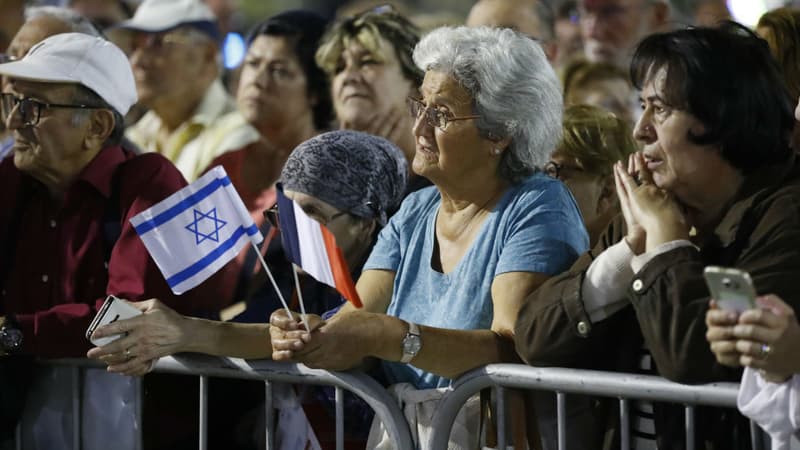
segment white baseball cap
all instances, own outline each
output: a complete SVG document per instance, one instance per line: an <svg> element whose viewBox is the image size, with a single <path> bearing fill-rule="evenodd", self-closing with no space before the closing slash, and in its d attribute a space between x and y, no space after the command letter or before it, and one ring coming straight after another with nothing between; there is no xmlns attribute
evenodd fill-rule
<svg viewBox="0 0 800 450"><path fill-rule="evenodd" d="M116 27L121 28L154 33L168 31L177 27L186 25L195 27L217 39L219 38L219 31L217 27L217 20L214 14L202 0L145 0L137 9L135 15L130 19L122 22Z"/></svg>
<svg viewBox="0 0 800 450"><path fill-rule="evenodd" d="M0 75L18 79L49 83L77 83L93 91L118 112L124 116L138 99L134 77L127 57L118 47L102 38L91 36L81 33L65 33L53 35L33 46L21 60L0 65Z"/></svg>

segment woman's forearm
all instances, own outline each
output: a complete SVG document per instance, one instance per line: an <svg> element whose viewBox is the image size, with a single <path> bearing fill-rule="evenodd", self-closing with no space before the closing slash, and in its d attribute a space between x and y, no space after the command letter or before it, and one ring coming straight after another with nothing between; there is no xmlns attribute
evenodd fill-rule
<svg viewBox="0 0 800 450"><path fill-rule="evenodd" d="M520 362L514 349L513 340L490 330L457 330L420 326L420 334L422 345L418 353L410 362L414 366L447 378L454 378L470 370L487 364L505 362ZM376 315L380 323L374 329L383 331L378 339L372 356L391 361L399 361L403 355L402 343L407 331L406 322L391 316Z"/></svg>
<svg viewBox="0 0 800 450"><path fill-rule="evenodd" d="M256 324L214 321L205 319L187 318L187 341L182 351L202 353L218 356L224 356L251 359L262 359L271 358L272 350L268 323Z"/></svg>

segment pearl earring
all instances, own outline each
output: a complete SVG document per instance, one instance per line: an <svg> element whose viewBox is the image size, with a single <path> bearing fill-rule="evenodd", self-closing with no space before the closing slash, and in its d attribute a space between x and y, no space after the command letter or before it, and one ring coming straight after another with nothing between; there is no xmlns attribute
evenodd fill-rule
<svg viewBox="0 0 800 450"><path fill-rule="evenodd" d="M502 151L502 150L498 148L494 148L493 150L493 154L496 155L500 155Z"/></svg>

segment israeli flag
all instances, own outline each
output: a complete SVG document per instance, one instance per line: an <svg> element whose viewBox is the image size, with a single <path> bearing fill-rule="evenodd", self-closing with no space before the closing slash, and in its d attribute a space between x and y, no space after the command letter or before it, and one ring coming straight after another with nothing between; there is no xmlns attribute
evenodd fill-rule
<svg viewBox="0 0 800 450"><path fill-rule="evenodd" d="M244 246L252 243L257 245L263 240L262 236L223 168L218 165L194 182L155 205L130 219L132 224L174 293L179 295L203 282L238 254Z"/></svg>

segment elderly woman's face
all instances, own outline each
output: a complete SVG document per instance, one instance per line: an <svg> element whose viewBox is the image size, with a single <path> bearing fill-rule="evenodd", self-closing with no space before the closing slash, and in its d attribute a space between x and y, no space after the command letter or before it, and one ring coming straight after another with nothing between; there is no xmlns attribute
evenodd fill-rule
<svg viewBox="0 0 800 450"><path fill-rule="evenodd" d="M391 43L380 37L380 55L375 55L353 38L344 49L340 57L332 83L332 95L336 114L344 129L366 130L371 122L377 115L385 114L393 109L404 110L406 97L412 92L413 83L404 76L397 56Z"/></svg>
<svg viewBox="0 0 800 450"><path fill-rule="evenodd" d="M249 122L262 131L266 128L285 131L287 127L302 126L309 120L313 120L313 107L314 99L310 99L307 92L307 81L302 67L295 54L292 42L285 37L262 35L254 40L249 49L243 65L237 96L238 109Z"/></svg>
<svg viewBox="0 0 800 450"><path fill-rule="evenodd" d="M634 136L643 146L643 152L648 169L653 173L654 183L659 187L670 191L684 204L691 205L694 198L706 191L706 186L715 182L713 175L721 165L727 164L716 147L696 145L689 140L689 134L702 134L705 126L689 112L677 109L667 104L664 99L664 87L667 71L663 68L645 81L640 97L643 112L634 129Z"/></svg>
<svg viewBox="0 0 800 450"><path fill-rule="evenodd" d="M467 178L481 170L496 170L500 155L493 152L497 144L480 136L474 120L450 120L445 128L428 123L426 114L422 114L415 120L414 131L416 142L416 151L412 165L414 172L428 178L435 183L448 180L454 181ZM455 119L473 115L473 100L468 91L449 75L439 71L427 71L420 90L422 103L429 109L436 110L449 119Z"/></svg>

